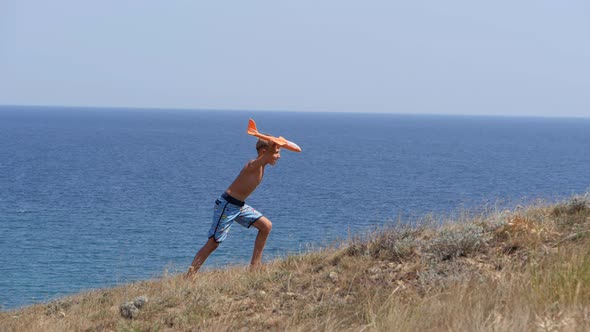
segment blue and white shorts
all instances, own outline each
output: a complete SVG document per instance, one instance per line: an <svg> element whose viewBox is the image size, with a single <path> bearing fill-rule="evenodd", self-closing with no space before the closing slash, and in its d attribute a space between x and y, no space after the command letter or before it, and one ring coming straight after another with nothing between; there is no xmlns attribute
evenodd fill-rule
<svg viewBox="0 0 590 332"><path fill-rule="evenodd" d="M263 215L255 209L241 201L236 199L225 193L215 201L213 221L208 233L208 238L213 238L218 244L225 240L234 221L238 223L244 227L249 228L256 220L260 219Z"/></svg>

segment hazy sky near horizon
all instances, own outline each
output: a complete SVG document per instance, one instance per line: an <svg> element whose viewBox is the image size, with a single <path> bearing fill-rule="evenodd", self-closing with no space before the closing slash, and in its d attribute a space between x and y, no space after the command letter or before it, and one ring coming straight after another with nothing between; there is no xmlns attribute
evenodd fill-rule
<svg viewBox="0 0 590 332"><path fill-rule="evenodd" d="M579 116L590 117L590 2L585 0L395 1L300 0L296 1L148 1L2 0L0 4L0 105L48 105L265 110L332 111L493 115Z"/></svg>

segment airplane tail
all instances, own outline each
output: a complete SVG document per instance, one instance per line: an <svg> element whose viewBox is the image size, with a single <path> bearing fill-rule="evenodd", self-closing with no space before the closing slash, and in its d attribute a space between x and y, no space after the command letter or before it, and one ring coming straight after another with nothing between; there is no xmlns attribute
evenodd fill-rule
<svg viewBox="0 0 590 332"><path fill-rule="evenodd" d="M256 128L256 124L253 119L249 119L248 130L247 128L247 133L252 135L258 133L257 126Z"/></svg>

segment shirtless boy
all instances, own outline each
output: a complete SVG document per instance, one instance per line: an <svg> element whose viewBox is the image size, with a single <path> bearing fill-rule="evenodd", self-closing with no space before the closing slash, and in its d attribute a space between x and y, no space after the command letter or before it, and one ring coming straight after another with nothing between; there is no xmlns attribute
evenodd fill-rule
<svg viewBox="0 0 590 332"><path fill-rule="evenodd" d="M272 224L270 220L244 202L262 181L264 174L265 166L269 164L274 166L280 158L280 147L275 144L259 138L256 146L258 154L257 158L248 162L234 181L215 203L213 221L208 233L208 241L197 253L187 273L189 277L196 273L208 257L226 238L230 228L234 221L247 228L253 226L258 229L250 266L255 267L261 264L262 253L268 236L272 228Z"/></svg>

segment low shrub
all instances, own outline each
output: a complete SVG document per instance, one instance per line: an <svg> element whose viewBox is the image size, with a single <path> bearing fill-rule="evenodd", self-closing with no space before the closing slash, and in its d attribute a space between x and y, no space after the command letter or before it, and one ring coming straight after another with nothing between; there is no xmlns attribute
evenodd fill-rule
<svg viewBox="0 0 590 332"><path fill-rule="evenodd" d="M477 252L491 240L492 236L484 230L482 226L471 223L467 223L456 227L441 230L436 237L433 238L424 246L425 256L436 261L440 261L452 259L462 256L467 256Z"/></svg>

